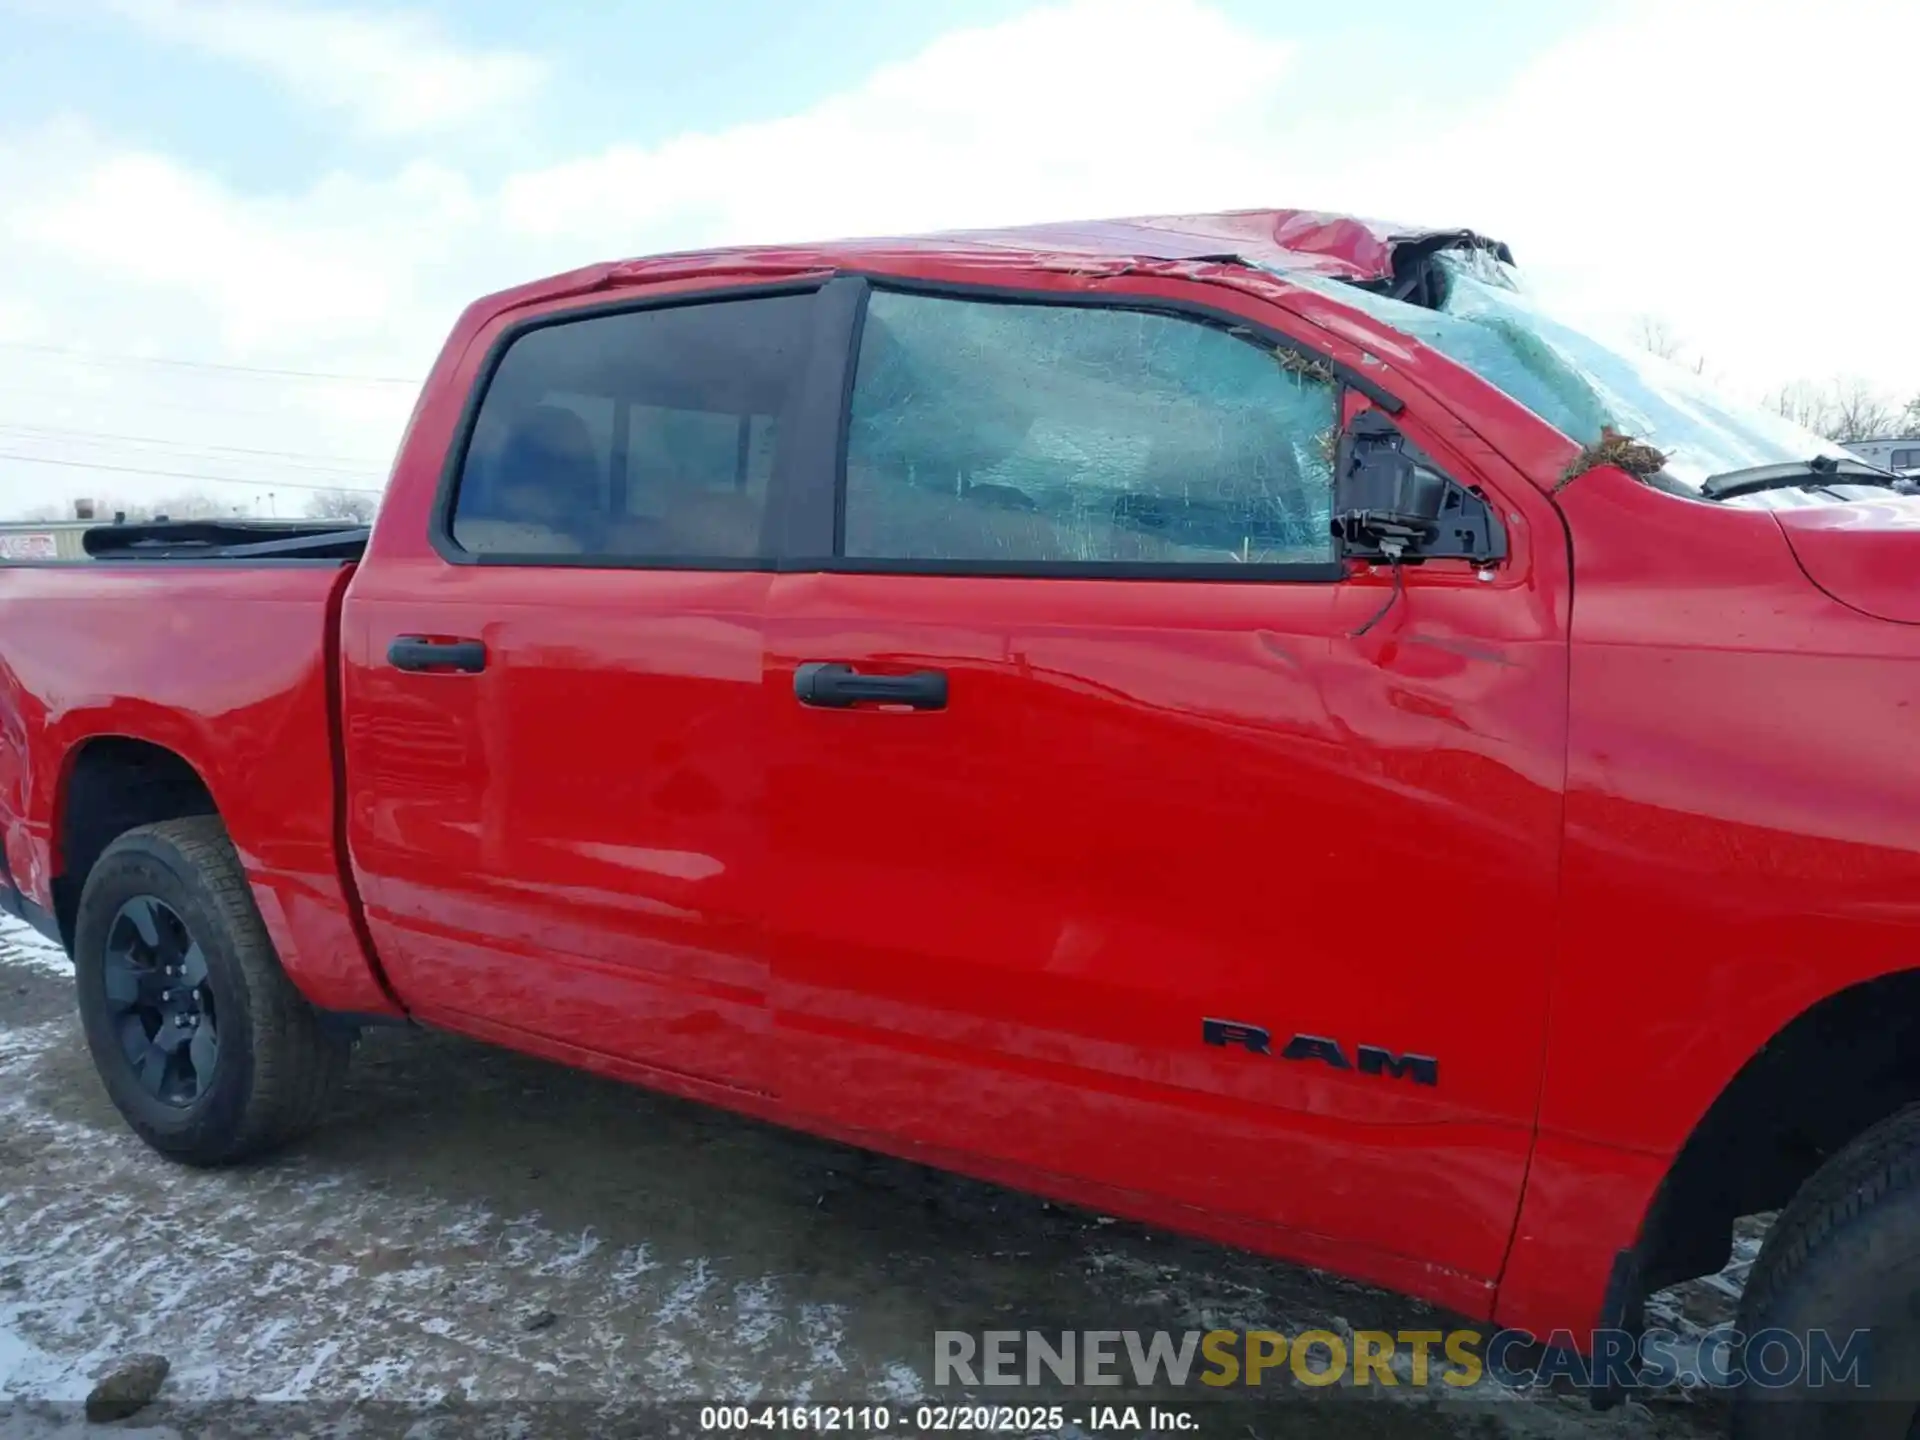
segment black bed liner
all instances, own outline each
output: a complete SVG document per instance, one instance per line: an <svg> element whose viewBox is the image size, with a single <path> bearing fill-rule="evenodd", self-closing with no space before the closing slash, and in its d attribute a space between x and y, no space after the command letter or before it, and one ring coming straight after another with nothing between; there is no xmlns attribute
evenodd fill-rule
<svg viewBox="0 0 1920 1440"><path fill-rule="evenodd" d="M255 559L357 559L362 557L371 528L323 522L301 527L228 521L208 522L182 521L98 526L82 536L83 549L91 557L104 560Z"/></svg>

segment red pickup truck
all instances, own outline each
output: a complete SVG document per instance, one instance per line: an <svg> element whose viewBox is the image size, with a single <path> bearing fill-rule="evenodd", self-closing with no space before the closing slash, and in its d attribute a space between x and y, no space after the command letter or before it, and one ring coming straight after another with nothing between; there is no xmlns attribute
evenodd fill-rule
<svg viewBox="0 0 1920 1440"><path fill-rule="evenodd" d="M1527 293L1500 243L1307 212L1261 211L677 255L589 267L480 300L461 317L423 390L371 532L176 525L93 531L90 562L0 569L0 898L68 947L93 1057L127 1122L162 1153L199 1165L240 1160L311 1126L364 1024L438 1026L847 1140L1330 1269L1584 1348L1596 1326L1633 1326L1649 1291L1723 1266L1735 1217L1785 1207L1746 1292L1745 1327L1875 1327L1879 1375L1920 1346L1920 519L1911 484L1560 320ZM1793 1408L1745 1405L1747 1434L1785 1434Z"/></svg>

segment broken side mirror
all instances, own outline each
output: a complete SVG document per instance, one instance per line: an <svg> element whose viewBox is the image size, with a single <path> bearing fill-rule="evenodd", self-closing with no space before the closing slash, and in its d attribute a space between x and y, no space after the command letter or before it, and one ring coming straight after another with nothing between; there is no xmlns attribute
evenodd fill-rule
<svg viewBox="0 0 1920 1440"><path fill-rule="evenodd" d="M1484 565L1506 557L1505 535L1485 496L1448 478L1379 411L1365 411L1357 417L1342 438L1338 453L1333 530L1348 557L1397 563L1435 558L1460 558Z"/></svg>

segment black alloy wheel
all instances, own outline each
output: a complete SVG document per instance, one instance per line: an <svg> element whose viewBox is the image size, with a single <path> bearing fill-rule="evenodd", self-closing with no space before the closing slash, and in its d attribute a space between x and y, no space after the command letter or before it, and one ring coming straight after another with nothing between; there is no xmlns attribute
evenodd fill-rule
<svg viewBox="0 0 1920 1440"><path fill-rule="evenodd" d="M120 1053L143 1091L166 1106L189 1107L211 1086L219 1055L219 1021L205 955L173 908L155 896L138 895L123 902L108 928L102 972L109 1021Z"/></svg>
<svg viewBox="0 0 1920 1440"><path fill-rule="evenodd" d="M162 1155L198 1166L232 1165L272 1150L312 1130L344 1072L352 1046L352 1030L315 1010L285 973L256 902L250 880L218 816L201 814L128 829L103 850L86 875L72 925L76 1001L91 1056L114 1106L137 1134Z"/></svg>

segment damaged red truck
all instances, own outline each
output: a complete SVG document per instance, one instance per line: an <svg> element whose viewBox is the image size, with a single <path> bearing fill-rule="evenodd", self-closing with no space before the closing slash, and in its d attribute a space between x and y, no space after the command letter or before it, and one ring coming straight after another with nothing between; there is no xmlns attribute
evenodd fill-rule
<svg viewBox="0 0 1920 1440"><path fill-rule="evenodd" d="M1735 1217L1784 1207L1745 1298L1746 1326L1875 1328L1879 1373L1920 1347L1920 761L1920 506L1906 483L1557 320L1519 287L1505 247L1477 236L1267 211L670 256L588 268L480 300L459 321L417 402L372 533L175 525L93 531L91 563L0 569L0 898L68 947L94 1060L129 1124L164 1154L206 1165L251 1156L314 1123L362 1025L407 1020L456 1031L839 1138L1351 1275L1537 1335L1633 1324L1650 1290L1724 1265ZM1751 1407L1749 1434L1785 1433L1791 1407Z"/></svg>

